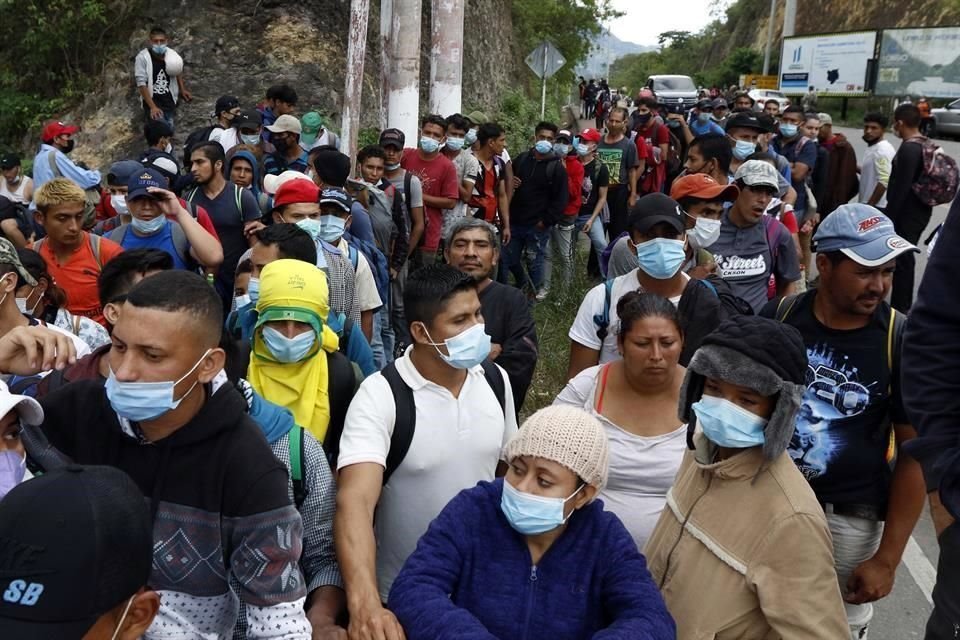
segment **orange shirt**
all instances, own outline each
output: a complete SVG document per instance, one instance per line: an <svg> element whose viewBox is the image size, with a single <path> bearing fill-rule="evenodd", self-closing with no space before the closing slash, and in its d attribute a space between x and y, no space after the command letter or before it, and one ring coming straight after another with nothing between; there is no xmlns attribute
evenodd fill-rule
<svg viewBox="0 0 960 640"><path fill-rule="evenodd" d="M102 325L106 326L100 303L97 282L101 270L101 266L123 251L121 246L105 238L99 238L99 262L94 255L91 243L97 242L97 238L91 239L89 233L84 232L82 240L64 264L57 261L50 244L48 240L38 241L41 245L39 252L46 262L49 272L56 282L67 294L66 308L73 314L91 318Z"/></svg>

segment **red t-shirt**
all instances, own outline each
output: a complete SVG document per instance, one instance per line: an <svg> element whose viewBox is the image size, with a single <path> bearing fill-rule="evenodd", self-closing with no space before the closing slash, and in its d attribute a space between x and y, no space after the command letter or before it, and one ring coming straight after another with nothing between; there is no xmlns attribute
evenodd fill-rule
<svg viewBox="0 0 960 640"><path fill-rule="evenodd" d="M640 193L644 194L661 191L666 177L666 160L659 145L669 144L669 133L666 125L652 119L651 124L646 130L642 130L637 133L638 151L641 139L645 142L648 149L648 154L645 171L642 177Z"/></svg>
<svg viewBox="0 0 960 640"><path fill-rule="evenodd" d="M565 165L568 181L568 191L569 195L567 204L563 212L563 216L574 216L578 215L582 204L581 197L581 193L585 172L583 164L577 156L567 156L565 159Z"/></svg>
<svg viewBox="0 0 960 640"><path fill-rule="evenodd" d="M89 233L83 232L81 241L66 262L61 264L57 260L47 239L42 239L39 253L46 262L48 270L58 286L67 293L66 309L74 314L90 318L106 327L99 298L98 281L101 267L123 251L122 247L116 243L105 238L94 237L93 243L99 238L99 260L94 256ZM36 242L30 248L36 247Z"/></svg>
<svg viewBox="0 0 960 640"><path fill-rule="evenodd" d="M455 200L459 199L459 184L455 165L441 153L431 160L423 160L416 149L409 148L404 150L401 163L401 167L415 175L419 178L422 184L422 193L429 196L449 198ZM443 221L444 210L424 204L424 210L427 226L424 236L423 249L434 252L439 246Z"/></svg>

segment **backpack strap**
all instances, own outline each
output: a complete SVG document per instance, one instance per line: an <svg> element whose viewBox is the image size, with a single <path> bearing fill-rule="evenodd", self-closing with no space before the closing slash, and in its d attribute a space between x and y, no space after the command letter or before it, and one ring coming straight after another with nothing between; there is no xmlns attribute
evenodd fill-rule
<svg viewBox="0 0 960 640"><path fill-rule="evenodd" d="M502 413L506 414L506 407L505 400L506 391L504 378L498 366L487 358L481 364L485 379L495 394L500 405Z"/></svg>
<svg viewBox="0 0 960 640"><path fill-rule="evenodd" d="M241 220L241 224L242 226L245 222L242 206L242 188L235 184L236 183L232 183L234 188L235 203Z"/></svg>
<svg viewBox="0 0 960 640"><path fill-rule="evenodd" d="M189 252L190 248L189 242L181 226L175 222L168 222L171 226L171 238L175 249L182 262L190 269L197 263L191 256Z"/></svg>
<svg viewBox="0 0 960 640"><path fill-rule="evenodd" d="M347 410L356 390L357 380L353 367L348 358L340 352L326 353L328 368L327 383L330 414L328 426L323 445L332 468L336 469L336 462L339 452L339 446Z"/></svg>
<svg viewBox="0 0 960 640"><path fill-rule="evenodd" d="M602 313L594 316L593 321L597 328L596 334L601 343L601 351L602 349L602 344L608 334L608 329L610 321L610 313L613 283L614 279L609 279L604 282L605 293L603 309Z"/></svg>
<svg viewBox="0 0 960 640"><path fill-rule="evenodd" d="M300 510L307 496L307 491L305 486L303 469L304 451L304 443L303 428L295 424L294 427L290 430L288 439L291 479L293 487L294 500L297 510Z"/></svg>
<svg viewBox="0 0 960 640"><path fill-rule="evenodd" d="M394 472L399 466L409 450L414 434L416 423L416 411L412 389L404 382L397 369L394 361L389 364L380 372L389 384L393 396L396 408L396 414L393 431L390 441L390 446L385 465L383 480L384 487Z"/></svg>
<svg viewBox="0 0 960 640"><path fill-rule="evenodd" d="M40 253L41 249L44 245L46 240L46 237L37 240L33 243L32 247L35 252Z"/></svg>
<svg viewBox="0 0 960 640"><path fill-rule="evenodd" d="M353 266L355 271L357 270L359 262L359 252L357 248L354 243L348 243L348 249L349 259Z"/></svg>
<svg viewBox="0 0 960 640"><path fill-rule="evenodd" d="M349 350L350 340L354 327L354 321L349 317L341 313L339 317L342 329L339 338L339 343L338 350L345 355L347 355Z"/></svg>
<svg viewBox="0 0 960 640"><path fill-rule="evenodd" d="M887 363L890 374L890 391L892 391L892 382L894 373L900 370L900 357L907 321L907 316L891 307L890 314L886 345Z"/></svg>
<svg viewBox="0 0 960 640"><path fill-rule="evenodd" d="M114 229L108 233L107 238L112 241L122 246L124 239L125 239L127 230L129 226L128 224L124 224Z"/></svg>
<svg viewBox="0 0 960 640"><path fill-rule="evenodd" d="M101 258L101 244L102 238L99 236L88 232L87 234L93 256L98 267L98 270L102 270L103 264Z"/></svg>
<svg viewBox="0 0 960 640"><path fill-rule="evenodd" d="M56 150L52 150L48 152L47 157L50 168L55 177L62 177L62 173L60 171L56 161Z"/></svg>
<svg viewBox="0 0 960 640"><path fill-rule="evenodd" d="M80 336L81 316L77 315L73 315L72 320L73 334L78 337Z"/></svg>
<svg viewBox="0 0 960 640"><path fill-rule="evenodd" d="M801 294L793 294L782 298L781 299L777 306L775 317L778 322L784 322L792 311Z"/></svg>
<svg viewBox="0 0 960 640"><path fill-rule="evenodd" d="M192 204L194 198L200 188L199 186L196 186L187 194L185 199L188 203Z"/></svg>

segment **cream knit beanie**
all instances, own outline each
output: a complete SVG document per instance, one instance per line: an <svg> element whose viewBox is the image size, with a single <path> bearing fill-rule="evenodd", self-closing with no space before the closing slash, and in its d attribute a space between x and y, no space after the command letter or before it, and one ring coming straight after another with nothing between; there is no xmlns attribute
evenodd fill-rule
<svg viewBox="0 0 960 640"><path fill-rule="evenodd" d="M597 419L581 409L566 405L554 405L539 410L525 421L519 430L504 448L503 459L510 461L520 456L535 456L555 462L573 471L586 483L602 489L606 482L608 471L608 453L607 436L603 427Z"/></svg>

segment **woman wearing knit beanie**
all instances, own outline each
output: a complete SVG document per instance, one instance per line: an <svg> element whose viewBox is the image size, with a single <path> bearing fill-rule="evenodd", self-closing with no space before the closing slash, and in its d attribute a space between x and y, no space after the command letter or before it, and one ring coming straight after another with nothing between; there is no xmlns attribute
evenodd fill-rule
<svg viewBox="0 0 960 640"><path fill-rule="evenodd" d="M593 500L607 480L607 437L599 421L578 408L552 405L530 417L503 450L510 465L506 477L464 491L454 498L431 524L394 583L387 602L409 637L419 640L468 637L473 638L584 639L604 630L603 637L637 640L674 639L675 626L629 533L615 515L604 511L600 501Z"/></svg>
<svg viewBox="0 0 960 640"><path fill-rule="evenodd" d="M678 620L678 639L807 638L846 640L850 636L833 562L831 541L822 507L786 451L794 430L794 421L803 391L807 367L806 352L800 333L791 326L759 317L745 316L725 321L703 343L692 358L680 394L680 418L688 424L688 448L660 519L645 549L653 575L672 615Z"/></svg>

